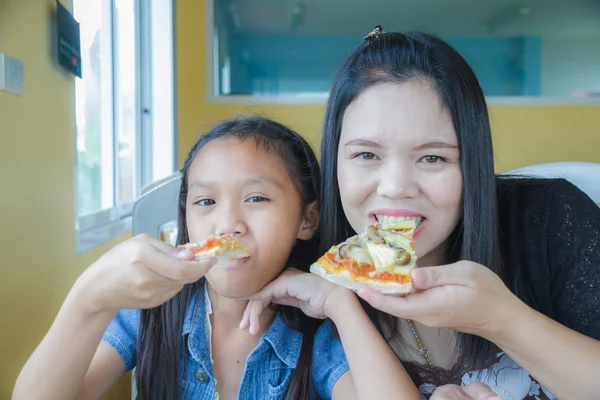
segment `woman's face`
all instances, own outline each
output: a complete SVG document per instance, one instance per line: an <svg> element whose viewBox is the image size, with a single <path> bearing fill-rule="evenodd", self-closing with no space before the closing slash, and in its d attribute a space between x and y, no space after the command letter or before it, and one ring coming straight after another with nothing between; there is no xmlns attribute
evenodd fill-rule
<svg viewBox="0 0 600 400"><path fill-rule="evenodd" d="M418 224L415 236L415 245L420 266L446 263L447 240L459 221L462 211L462 178L457 137L450 115L434 88L430 85L421 81L409 81L401 84L393 83L380 84L366 89L347 108L344 114L338 153L338 179L342 204L345 214L354 230L359 233L377 220L396 219L415 219Z"/></svg>

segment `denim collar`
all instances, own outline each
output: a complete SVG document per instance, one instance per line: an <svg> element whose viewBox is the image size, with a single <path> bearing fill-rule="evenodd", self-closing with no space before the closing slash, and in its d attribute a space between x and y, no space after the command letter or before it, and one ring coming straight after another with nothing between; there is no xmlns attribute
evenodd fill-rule
<svg viewBox="0 0 600 400"><path fill-rule="evenodd" d="M206 287L206 280L203 278L199 286L199 290L192 295L185 317L182 334L188 336L188 350L193 358L198 362L204 356L210 355L210 349L209 340L210 331L206 329L206 320L210 323L207 317L212 311L210 301ZM272 324L261 338L257 347L260 348L267 344L271 347L279 359L290 368L295 368L297 364L302 342L302 334L288 326L284 321L280 313L278 313L275 318Z"/></svg>

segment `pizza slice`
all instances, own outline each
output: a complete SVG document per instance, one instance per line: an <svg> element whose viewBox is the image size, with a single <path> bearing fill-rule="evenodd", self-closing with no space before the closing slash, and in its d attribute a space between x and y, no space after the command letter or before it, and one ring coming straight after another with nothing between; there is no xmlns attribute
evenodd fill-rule
<svg viewBox="0 0 600 400"><path fill-rule="evenodd" d="M210 237L203 242L199 243L188 243L177 247L180 249L186 249L190 251L194 254L196 260L215 257L220 265L231 261L249 256L249 254L242 244L231 234L226 234L220 236Z"/></svg>
<svg viewBox="0 0 600 400"><path fill-rule="evenodd" d="M385 294L407 294L413 291L411 273L416 264L417 257L414 251L414 232L416 225L415 220L408 220L381 224L370 225L363 233L351 237L339 244L333 246L311 266L310 271L332 282L346 287L355 291L364 286L380 291Z"/></svg>

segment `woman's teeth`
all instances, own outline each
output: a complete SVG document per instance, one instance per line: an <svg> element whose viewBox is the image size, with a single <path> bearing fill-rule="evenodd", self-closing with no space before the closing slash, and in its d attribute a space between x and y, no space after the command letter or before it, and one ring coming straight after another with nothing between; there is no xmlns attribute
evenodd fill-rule
<svg viewBox="0 0 600 400"><path fill-rule="evenodd" d="M376 215L376 220L381 224L388 224L396 222L400 222L413 220L418 225L422 222L423 218L424 217L416 217L400 216L400 217L384 215Z"/></svg>

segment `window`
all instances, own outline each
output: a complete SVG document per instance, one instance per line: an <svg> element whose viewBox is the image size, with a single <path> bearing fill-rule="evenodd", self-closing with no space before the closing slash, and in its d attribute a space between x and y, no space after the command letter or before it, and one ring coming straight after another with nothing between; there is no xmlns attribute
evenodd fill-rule
<svg viewBox="0 0 600 400"><path fill-rule="evenodd" d="M406 31L416 29L436 34L447 41L466 58L476 73L486 95L494 101L513 102L600 102L600 2L587 0L527 0L515 2L468 0L452 1L426 0L419 1L355 0L340 2L331 0L207 0L207 14L209 63L212 73L208 81L210 100L214 102L240 101L323 102L331 85L335 71L345 55L355 48L375 25L382 24L384 31Z"/></svg>
<svg viewBox="0 0 600 400"><path fill-rule="evenodd" d="M77 251L81 252L99 243L131 230L131 214L133 203L145 185L171 174L175 168L174 123L173 34L171 1L165 0L73 0L74 16L80 23L82 62L82 78L75 81L76 117L76 211Z"/></svg>

